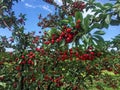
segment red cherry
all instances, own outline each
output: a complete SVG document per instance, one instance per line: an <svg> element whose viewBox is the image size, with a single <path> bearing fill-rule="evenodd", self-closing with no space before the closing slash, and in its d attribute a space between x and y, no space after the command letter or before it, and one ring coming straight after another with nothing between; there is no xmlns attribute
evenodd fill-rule
<svg viewBox="0 0 120 90"><path fill-rule="evenodd" d="M90 52L90 54L94 56L95 53L94 52Z"/></svg>
<svg viewBox="0 0 120 90"><path fill-rule="evenodd" d="M69 33L70 33L72 29L71 28L67 28L66 32Z"/></svg>
<svg viewBox="0 0 120 90"><path fill-rule="evenodd" d="M44 73L45 73L45 70L42 68L41 72Z"/></svg>
<svg viewBox="0 0 120 90"><path fill-rule="evenodd" d="M69 39L70 38L73 38L73 35L72 34L68 34Z"/></svg>
<svg viewBox="0 0 120 90"><path fill-rule="evenodd" d="M23 55L20 57L23 59L26 57Z"/></svg>
<svg viewBox="0 0 120 90"><path fill-rule="evenodd" d="M0 76L0 81L3 80L4 80L4 76Z"/></svg>
<svg viewBox="0 0 120 90"><path fill-rule="evenodd" d="M36 48L36 52L37 50L39 53L40 49L41 48Z"/></svg>
<svg viewBox="0 0 120 90"><path fill-rule="evenodd" d="M67 44L68 43L72 40L68 37L67 39L66 39Z"/></svg>
<svg viewBox="0 0 120 90"><path fill-rule="evenodd" d="M50 44L50 41L45 41L44 44L48 44L46 45Z"/></svg>
<svg viewBox="0 0 120 90"><path fill-rule="evenodd" d="M63 31L60 36L63 37L65 36L65 33Z"/></svg>
<svg viewBox="0 0 120 90"><path fill-rule="evenodd" d="M51 78L47 75L45 75L44 80L47 81Z"/></svg>
<svg viewBox="0 0 120 90"><path fill-rule="evenodd" d="M33 65L34 63L32 60L28 60L28 64Z"/></svg>
<svg viewBox="0 0 120 90"><path fill-rule="evenodd" d="M76 23L79 24L81 21L79 18Z"/></svg>
<svg viewBox="0 0 120 90"><path fill-rule="evenodd" d="M59 39L56 39L56 42L59 42Z"/></svg>
<svg viewBox="0 0 120 90"><path fill-rule="evenodd" d="M20 66L16 66L16 70L19 71L21 70Z"/></svg>
<svg viewBox="0 0 120 90"><path fill-rule="evenodd" d="M51 43L54 44L55 40L54 41L52 38Z"/></svg>
<svg viewBox="0 0 120 90"><path fill-rule="evenodd" d="M21 61L20 65L21 64L22 65L26 63L26 61Z"/></svg>
<svg viewBox="0 0 120 90"><path fill-rule="evenodd" d="M83 1L81 4L81 8L84 9L86 5Z"/></svg>
<svg viewBox="0 0 120 90"><path fill-rule="evenodd" d="M15 88L17 87L17 83L15 81L13 84L14 89Z"/></svg>
<svg viewBox="0 0 120 90"><path fill-rule="evenodd" d="M75 28L79 29L80 28L80 24L76 24Z"/></svg>
<svg viewBox="0 0 120 90"><path fill-rule="evenodd" d="M32 77L32 82L33 82L37 79L35 77Z"/></svg>

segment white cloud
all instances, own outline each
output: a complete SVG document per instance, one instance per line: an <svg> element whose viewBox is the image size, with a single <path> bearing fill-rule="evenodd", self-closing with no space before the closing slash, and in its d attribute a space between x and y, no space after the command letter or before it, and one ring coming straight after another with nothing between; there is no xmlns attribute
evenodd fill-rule
<svg viewBox="0 0 120 90"><path fill-rule="evenodd" d="M36 6L26 3L25 2L25 6L31 8L36 8Z"/></svg>
<svg viewBox="0 0 120 90"><path fill-rule="evenodd" d="M61 6L63 4L62 1L63 0L55 0L56 3Z"/></svg>
<svg viewBox="0 0 120 90"><path fill-rule="evenodd" d="M49 7L48 5L43 5L42 7L43 9L52 13L52 11Z"/></svg>
<svg viewBox="0 0 120 90"><path fill-rule="evenodd" d="M52 13L52 11L48 5L34 5L27 3L25 3L25 6L31 8L41 8Z"/></svg>

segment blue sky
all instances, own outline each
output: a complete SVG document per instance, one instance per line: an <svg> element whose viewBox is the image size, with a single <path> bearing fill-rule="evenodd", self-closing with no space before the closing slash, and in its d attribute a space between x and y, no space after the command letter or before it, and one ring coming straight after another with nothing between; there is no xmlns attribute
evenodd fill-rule
<svg viewBox="0 0 120 90"><path fill-rule="evenodd" d="M41 0L20 0L22 1L18 3L13 6L13 10L15 11L16 16L20 15L18 14L22 12L24 14L26 14L27 21L26 22L25 28L25 32L31 31L35 31L37 35L38 33L41 29L41 28L37 26L38 20L39 22L38 17L41 12L42 16L45 16L49 13L54 13L54 7L46 3ZM110 39L119 34L120 34L120 26L111 26L107 29L105 29L103 30L107 33L103 36L105 40L112 40ZM11 32L7 29L4 29L0 28L0 35L4 35L2 36L7 35L5 36L9 37L11 36ZM104 3L105 3L109 2L114 3L114 1L104 0L97 0L97 2ZM57 4L58 2L60 6L62 4L61 1L62 0L56 0Z"/></svg>

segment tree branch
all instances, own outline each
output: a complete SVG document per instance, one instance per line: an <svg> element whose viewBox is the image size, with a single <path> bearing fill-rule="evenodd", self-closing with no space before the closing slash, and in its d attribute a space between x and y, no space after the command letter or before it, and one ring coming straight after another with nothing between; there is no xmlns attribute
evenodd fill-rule
<svg viewBox="0 0 120 90"><path fill-rule="evenodd" d="M6 20L2 20L2 21L7 28L11 31L11 29L5 21Z"/></svg>

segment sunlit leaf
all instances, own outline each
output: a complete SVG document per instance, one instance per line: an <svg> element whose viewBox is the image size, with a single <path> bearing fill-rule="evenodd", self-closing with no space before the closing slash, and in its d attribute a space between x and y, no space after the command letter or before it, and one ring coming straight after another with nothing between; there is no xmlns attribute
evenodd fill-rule
<svg viewBox="0 0 120 90"><path fill-rule="evenodd" d="M4 89L6 87L6 83L2 82L0 82L0 87L1 85Z"/></svg>
<svg viewBox="0 0 120 90"><path fill-rule="evenodd" d="M110 24L111 19L109 14L108 14L105 20L106 23L109 24Z"/></svg>
<svg viewBox="0 0 120 90"><path fill-rule="evenodd" d="M105 32L101 30L97 30L99 31L94 32L94 34L103 35L105 34Z"/></svg>

